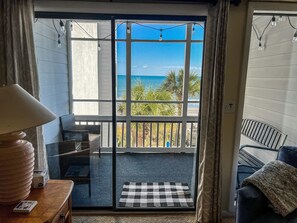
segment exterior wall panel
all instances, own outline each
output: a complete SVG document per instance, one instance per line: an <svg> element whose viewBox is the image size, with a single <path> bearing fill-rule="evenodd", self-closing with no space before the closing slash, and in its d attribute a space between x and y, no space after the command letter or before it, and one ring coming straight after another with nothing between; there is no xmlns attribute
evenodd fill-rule
<svg viewBox="0 0 297 223"><path fill-rule="evenodd" d="M297 57L297 43L292 43L292 38L295 30L291 28L287 19L282 22L278 22L276 27L273 28L269 25L263 36L263 42L266 49L262 51L258 50L258 41L254 31L252 31L247 79L244 109L243 117L261 120L278 128L288 135L286 145L297 145ZM254 25L257 31L261 33L272 16L256 16L254 19ZM291 17L292 24L297 25L297 18ZM244 140L240 143L243 144Z"/></svg>
<svg viewBox="0 0 297 223"><path fill-rule="evenodd" d="M35 44L39 81L40 95L40 101L59 117L60 116L69 113L69 99L68 78L67 43L64 35L61 39L62 46L58 49L57 42L57 33L55 30L51 19L38 19L34 26ZM59 122L59 118L47 124L43 125L44 140L45 144L56 142L61 140ZM59 29L59 24L56 19L56 25Z"/></svg>

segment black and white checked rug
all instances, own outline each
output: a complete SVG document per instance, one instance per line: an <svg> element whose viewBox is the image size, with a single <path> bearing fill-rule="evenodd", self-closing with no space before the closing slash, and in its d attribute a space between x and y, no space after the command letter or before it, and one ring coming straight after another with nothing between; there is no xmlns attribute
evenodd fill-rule
<svg viewBox="0 0 297 223"><path fill-rule="evenodd" d="M146 182L128 182L124 183L122 192L119 203L119 207L137 207L141 208L158 207L193 207L193 200L191 197L191 193L189 189L188 184L184 183L172 182L154 182L150 183Z"/></svg>

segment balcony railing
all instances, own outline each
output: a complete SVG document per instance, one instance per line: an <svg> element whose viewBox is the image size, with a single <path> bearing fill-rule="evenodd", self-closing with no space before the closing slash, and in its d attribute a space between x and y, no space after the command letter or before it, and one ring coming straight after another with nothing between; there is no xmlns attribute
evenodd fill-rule
<svg viewBox="0 0 297 223"><path fill-rule="evenodd" d="M198 124L198 118L193 116L185 117L176 116L172 117L164 116L166 117L154 116L131 116L127 118L126 116L117 116L117 151L133 152L137 151L142 152L193 152L197 144ZM76 116L76 125L100 125L101 131L101 148L105 151L111 151L112 145L112 116Z"/></svg>

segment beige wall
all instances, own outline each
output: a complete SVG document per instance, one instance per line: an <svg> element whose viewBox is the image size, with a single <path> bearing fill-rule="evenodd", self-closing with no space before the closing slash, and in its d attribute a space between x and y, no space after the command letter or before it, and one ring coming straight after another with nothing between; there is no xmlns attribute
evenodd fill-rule
<svg viewBox="0 0 297 223"><path fill-rule="evenodd" d="M247 21L247 1L243 1L238 7L230 6L228 26L227 43L226 66L224 101L235 101L236 111L235 113L224 113L223 116L222 139L222 163L223 191L222 195L223 202L222 206L224 210L232 211L231 207L233 202L230 198L234 191L232 185L235 175L233 166L235 165L233 159L235 140L236 118L237 118L239 94L239 88L241 80L242 65L245 33Z"/></svg>

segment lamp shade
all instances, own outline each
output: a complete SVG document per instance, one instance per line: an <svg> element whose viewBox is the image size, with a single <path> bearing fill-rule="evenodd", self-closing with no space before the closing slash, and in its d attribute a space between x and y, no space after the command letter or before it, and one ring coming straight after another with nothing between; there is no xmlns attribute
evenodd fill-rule
<svg viewBox="0 0 297 223"><path fill-rule="evenodd" d="M1 122L0 129L0 134L5 134L23 130L29 128L41 125L48 122L55 120L56 116L26 91L17 84L7 85L9 86L0 87L0 118Z"/></svg>
<svg viewBox="0 0 297 223"><path fill-rule="evenodd" d="M17 84L7 86L0 87L0 167L0 205L11 204L16 203L24 199L29 196L33 176L34 160L34 149L31 143L23 139L26 135L22 130L41 125L53 120L57 117L46 108L37 100Z"/></svg>

